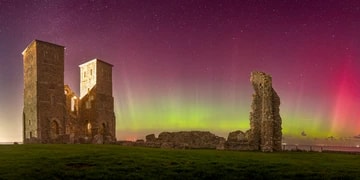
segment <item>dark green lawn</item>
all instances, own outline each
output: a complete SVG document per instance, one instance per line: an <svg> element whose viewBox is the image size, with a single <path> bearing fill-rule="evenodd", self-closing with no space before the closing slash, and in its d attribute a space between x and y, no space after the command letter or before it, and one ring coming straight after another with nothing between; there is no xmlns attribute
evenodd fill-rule
<svg viewBox="0 0 360 180"><path fill-rule="evenodd" d="M212 178L221 179L353 179L360 178L360 155L325 153L287 152L275 153L245 152L207 150L172 150L134 147L125 147L117 145L0 145L0 179L114 179L208 179Z"/></svg>

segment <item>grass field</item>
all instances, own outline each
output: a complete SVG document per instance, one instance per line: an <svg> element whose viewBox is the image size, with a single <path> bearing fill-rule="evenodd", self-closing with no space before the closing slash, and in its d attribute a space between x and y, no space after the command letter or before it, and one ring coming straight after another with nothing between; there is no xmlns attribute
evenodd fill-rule
<svg viewBox="0 0 360 180"><path fill-rule="evenodd" d="M273 153L249 152L222 151L212 150L180 150L158 149L135 147L127 147L116 145L0 145L0 179L208 179L212 178L219 179L353 179L360 178L360 155L328 153L285 152Z"/></svg>

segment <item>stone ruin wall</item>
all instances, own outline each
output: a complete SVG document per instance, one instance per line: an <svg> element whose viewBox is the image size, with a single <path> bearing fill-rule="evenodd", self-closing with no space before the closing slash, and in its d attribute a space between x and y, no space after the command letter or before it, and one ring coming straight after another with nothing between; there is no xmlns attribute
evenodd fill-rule
<svg viewBox="0 0 360 180"><path fill-rule="evenodd" d="M252 111L250 114L250 125L251 131L249 139L249 144L254 147L255 150L260 150L268 152L277 151L281 151L281 142L282 138L281 125L282 121L279 113L280 99L276 92L272 87L272 77L262 72L252 72L250 80L254 89L253 99L251 107Z"/></svg>
<svg viewBox="0 0 360 180"><path fill-rule="evenodd" d="M224 149L225 138L217 136L207 131L180 131L178 132L163 132L159 134L157 138L156 138L155 134L150 134L146 136L146 141L142 140L137 140L136 142L128 141L118 141L117 144L128 146L140 146L156 148L179 149L220 149L220 150Z"/></svg>
<svg viewBox="0 0 360 180"><path fill-rule="evenodd" d="M282 121L279 113L280 99L278 95L272 87L272 77L262 72L252 72L251 74L250 81L252 84L254 90L254 94L252 96L252 100L250 116L250 130L245 132L239 131L230 132L227 140L225 144L225 149L236 150L260 150L266 152L281 151L282 133L282 129L281 125Z"/></svg>

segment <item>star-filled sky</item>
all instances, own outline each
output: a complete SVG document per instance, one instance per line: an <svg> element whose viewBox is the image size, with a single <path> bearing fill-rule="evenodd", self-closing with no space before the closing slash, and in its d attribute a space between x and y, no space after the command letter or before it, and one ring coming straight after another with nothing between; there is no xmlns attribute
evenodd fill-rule
<svg viewBox="0 0 360 180"><path fill-rule="evenodd" d="M309 137L348 136L360 135L360 1L316 1L298 0L284 1L162 0L116 0L112 1L28 0L0 0L0 141L22 141L23 73L23 62L21 53L34 38L65 46L65 82L79 94L79 70L78 65L94 58L98 58L113 64L113 83L117 128L117 138L131 140L142 138L147 134L165 131L196 130L208 130L220 136L226 137L229 131L249 129L249 117L252 89L249 79L251 71L263 71L272 75L274 88L281 98L281 114L283 121L283 131L284 135L299 136L303 130Z"/></svg>

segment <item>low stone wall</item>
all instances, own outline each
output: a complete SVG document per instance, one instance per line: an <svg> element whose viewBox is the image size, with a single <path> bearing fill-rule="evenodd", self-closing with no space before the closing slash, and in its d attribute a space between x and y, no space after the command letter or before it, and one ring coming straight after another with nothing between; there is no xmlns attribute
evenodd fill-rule
<svg viewBox="0 0 360 180"><path fill-rule="evenodd" d="M246 131L245 133L239 130L232 132L229 133L228 138L224 145L224 149L229 150L256 150L256 148L249 143L249 138L250 130Z"/></svg>
<svg viewBox="0 0 360 180"><path fill-rule="evenodd" d="M179 132L163 132L159 134L158 138L156 138L155 134L150 134L145 137L146 140L128 141L117 141L117 144L125 146L136 146L156 148L179 149L206 149L229 150L242 150L246 151L251 150L256 150L256 148L249 144L248 137L249 131L245 132L239 131L230 132L227 141L223 137L219 137L207 131L181 131Z"/></svg>
<svg viewBox="0 0 360 180"><path fill-rule="evenodd" d="M145 144L150 147L170 148L185 149L222 149L224 145L225 141L225 139L221 137L219 137L207 131L181 131L179 132L163 132L159 134L158 138L156 138L154 134L149 134L151 135L146 136L146 142Z"/></svg>

